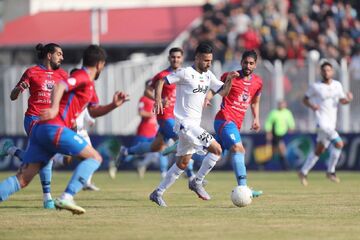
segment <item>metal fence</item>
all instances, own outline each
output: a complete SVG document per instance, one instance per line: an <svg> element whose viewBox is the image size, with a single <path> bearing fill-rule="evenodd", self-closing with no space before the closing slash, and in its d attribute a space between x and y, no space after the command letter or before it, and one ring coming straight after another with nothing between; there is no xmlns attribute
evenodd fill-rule
<svg viewBox="0 0 360 240"><path fill-rule="evenodd" d="M138 61L125 61L107 65L100 78L95 84L101 105L111 102L113 94L116 90L126 91L130 96L131 100L108 115L99 118L93 131L97 134L120 134L125 135L134 134L140 119L137 114L137 103L143 93L145 81L153 76L159 71L167 67L167 58L165 54L158 56L148 57ZM283 63L279 61L274 64L266 61L259 62L255 72L262 77L264 83L260 111L261 122L264 123L266 116L276 105L277 100L284 98L288 103L290 109L294 114L297 124L297 130L303 132L312 132L315 128L314 114L302 105L302 98L310 83L319 77L319 68L317 63L309 62L301 63L289 60ZM0 135L25 135L23 128L23 117L27 107L28 92L24 94L17 101L11 102L9 96L12 89L16 84L25 70L29 66L8 66L0 65L0 90L1 94L0 101ZM351 89L354 95L354 100L348 107L340 107L338 123L339 130L343 132L360 132L360 122L355 119L360 119L360 81L349 79L346 63L334 64L336 71L336 79L340 80L346 89ZM219 108L221 97L216 97L211 108L204 110L203 126L213 132L213 122L214 116ZM216 61L213 65L213 71L219 78L222 72L240 68L238 62L233 62L222 65ZM249 132L251 124L251 115L249 110L242 127L242 132ZM67 70L74 66L63 66Z"/></svg>

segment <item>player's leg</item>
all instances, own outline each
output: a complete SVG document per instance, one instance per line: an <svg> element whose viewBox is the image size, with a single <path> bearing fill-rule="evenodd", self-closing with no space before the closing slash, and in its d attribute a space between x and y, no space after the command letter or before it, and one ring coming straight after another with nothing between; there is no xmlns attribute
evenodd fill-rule
<svg viewBox="0 0 360 240"><path fill-rule="evenodd" d="M339 160L344 143L336 131L331 137L330 155L328 163L327 171L326 176L329 180L334 182L339 184L340 180L336 175L335 170L336 172L336 166Z"/></svg>
<svg viewBox="0 0 360 240"><path fill-rule="evenodd" d="M24 188L30 183L33 178L38 172L41 167L43 161L45 162L50 158L51 154L43 150L39 144L31 137L29 141L29 145L27 151L24 155L23 163L20 167L18 173L14 176L10 177L6 179L0 183L0 201L4 201L11 195L23 188Z"/></svg>
<svg viewBox="0 0 360 240"><path fill-rule="evenodd" d="M166 207L167 206L165 202L162 197L165 191L171 186L172 186L179 177L184 171L185 167L186 168L187 164L191 158L191 154L187 154L189 155L179 156L178 160L173 164L167 172L165 176L158 186L150 195L150 200L162 207Z"/></svg>
<svg viewBox="0 0 360 240"><path fill-rule="evenodd" d="M78 165L74 171L73 175L61 197L55 200L55 205L57 208L69 210L74 214L80 214L85 213L85 210L79 206L74 202L73 197L81 190L88 179L98 168L102 160L101 155L81 137L71 130L65 127L60 127L52 125L38 125L36 133L39 135L39 133L44 133L40 136L36 136L39 142L53 152L57 152L68 155L75 155L84 160Z"/></svg>
<svg viewBox="0 0 360 240"><path fill-rule="evenodd" d="M319 134L318 136L318 140L319 140L316 145L315 151L310 153L306 160L301 169L298 173L298 176L302 185L307 186L308 184L307 176L310 171L314 166L318 160L320 155L323 153L328 145L328 141L324 140L326 139L319 138Z"/></svg>
<svg viewBox="0 0 360 240"><path fill-rule="evenodd" d="M288 161L286 157L286 146L284 140L281 138L279 141L277 146L279 154L279 158L282 169L286 171L287 170L289 170L289 165Z"/></svg>

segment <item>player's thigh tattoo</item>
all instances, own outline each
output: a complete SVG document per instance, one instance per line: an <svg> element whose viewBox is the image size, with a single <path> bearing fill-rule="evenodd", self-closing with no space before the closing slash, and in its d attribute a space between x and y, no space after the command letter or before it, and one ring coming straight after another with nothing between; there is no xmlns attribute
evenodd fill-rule
<svg viewBox="0 0 360 240"><path fill-rule="evenodd" d="M209 133L206 131L205 131L197 137L199 140L207 144L213 139L213 136Z"/></svg>

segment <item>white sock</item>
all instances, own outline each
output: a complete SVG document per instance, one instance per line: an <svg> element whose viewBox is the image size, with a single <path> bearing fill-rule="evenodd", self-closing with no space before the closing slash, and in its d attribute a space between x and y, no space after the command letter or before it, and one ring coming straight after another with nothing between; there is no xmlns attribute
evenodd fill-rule
<svg viewBox="0 0 360 240"><path fill-rule="evenodd" d="M341 149L339 149L333 146L330 150L330 155L328 165L327 172L331 173L335 173L335 169L341 154Z"/></svg>
<svg viewBox="0 0 360 240"><path fill-rule="evenodd" d="M7 150L7 154L13 156L15 156L15 152L20 148L15 147L17 146L13 146L11 147Z"/></svg>
<svg viewBox="0 0 360 240"><path fill-rule="evenodd" d="M319 157L312 152L308 157L306 161L301 169L301 172L305 175L309 174L308 173L313 167L316 163L318 161Z"/></svg>
<svg viewBox="0 0 360 240"><path fill-rule="evenodd" d="M210 172L215 165L220 156L216 155L212 153L208 153L204 159L200 168L196 175L196 181L201 184L207 174Z"/></svg>
<svg viewBox="0 0 360 240"><path fill-rule="evenodd" d="M60 199L67 200L73 200L73 196L71 194L64 192L63 192L60 198Z"/></svg>
<svg viewBox="0 0 360 240"><path fill-rule="evenodd" d="M165 192L165 190L169 188L179 177L184 171L177 166L175 162L170 169L168 171L165 177L161 182L157 188L158 193L161 195Z"/></svg>
<svg viewBox="0 0 360 240"><path fill-rule="evenodd" d="M52 199L52 197L50 193L43 193L43 200L44 202Z"/></svg>

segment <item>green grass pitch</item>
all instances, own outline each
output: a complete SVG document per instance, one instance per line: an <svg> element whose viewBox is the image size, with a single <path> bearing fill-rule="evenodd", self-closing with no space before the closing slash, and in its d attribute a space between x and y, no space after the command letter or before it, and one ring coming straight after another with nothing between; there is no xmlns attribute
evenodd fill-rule
<svg viewBox="0 0 360 240"><path fill-rule="evenodd" d="M67 211L46 210L42 208L42 195L38 177L35 178L28 188L12 196L5 202L0 203L0 239L60 239L64 240L85 239L219 239L264 239L269 240L288 239L294 240L314 239L339 240L360 239L360 174L356 172L339 172L338 176L343 180L338 185L326 179L324 172L311 172L309 176L309 187L303 187L299 182L295 172L248 172L248 186L263 190L265 195L253 200L250 206L243 208L238 208L232 205L230 194L235 182L232 172L213 171L208 176L209 183L206 188L212 197L211 201L203 201L187 188L187 179L181 178L165 193L164 198L168 205L168 208L161 208L148 200L149 193L158 185L160 176L158 172L148 172L143 180L139 180L135 172L119 172L115 180L110 179L106 172L97 172L93 178L102 191L96 192L81 191L76 197L76 202L87 210L86 215L76 216ZM54 172L52 188L54 197L60 196L70 177L70 172ZM0 176L1 180L14 173L2 172Z"/></svg>

